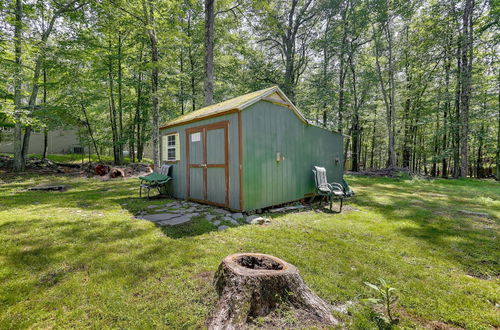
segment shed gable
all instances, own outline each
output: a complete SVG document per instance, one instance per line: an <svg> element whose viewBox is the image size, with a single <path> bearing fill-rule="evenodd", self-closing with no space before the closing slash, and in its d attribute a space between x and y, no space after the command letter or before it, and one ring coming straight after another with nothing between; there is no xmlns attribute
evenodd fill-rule
<svg viewBox="0 0 500 330"><path fill-rule="evenodd" d="M205 119L235 112L239 112L248 107L260 101L266 101L290 108L300 120L305 123L308 123L304 116L277 86L274 86L269 88L250 93L219 103L208 106L195 111L190 112L182 116L176 118L168 122L159 129L164 129Z"/></svg>

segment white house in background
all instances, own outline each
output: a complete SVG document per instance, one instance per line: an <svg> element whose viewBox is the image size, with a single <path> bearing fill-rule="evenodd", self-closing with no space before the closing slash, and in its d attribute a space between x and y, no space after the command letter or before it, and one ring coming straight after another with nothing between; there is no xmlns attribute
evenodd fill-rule
<svg viewBox="0 0 500 330"><path fill-rule="evenodd" d="M47 152L50 154L56 154L77 153L88 152L88 149L83 147L80 142L77 130L73 129L56 129L48 132L48 145ZM2 135L0 143L0 153L13 153L14 151L13 143L12 139L14 131L12 127L0 127L0 134ZM29 149L29 154L42 154L44 146L44 133L36 131L31 133Z"/></svg>

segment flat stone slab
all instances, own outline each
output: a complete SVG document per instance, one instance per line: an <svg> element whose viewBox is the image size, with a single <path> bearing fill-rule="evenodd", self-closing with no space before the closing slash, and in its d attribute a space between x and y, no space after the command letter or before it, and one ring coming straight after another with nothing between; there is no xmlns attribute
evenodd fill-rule
<svg viewBox="0 0 500 330"><path fill-rule="evenodd" d="M230 216L234 219L240 219L244 217L242 213L234 213Z"/></svg>
<svg viewBox="0 0 500 330"><path fill-rule="evenodd" d="M284 212L296 210L305 208L305 206L303 205L298 205L294 206L290 206L278 208L273 209L269 210L269 212L274 213Z"/></svg>
<svg viewBox="0 0 500 330"><path fill-rule="evenodd" d="M142 219L157 223L160 225L175 225L183 223L190 221L194 217L199 216L199 213L178 214L166 213L161 213L159 214L153 214L140 216L139 218Z"/></svg>
<svg viewBox="0 0 500 330"><path fill-rule="evenodd" d="M232 213L228 211L223 209L215 208L214 207L213 211L220 214L229 215Z"/></svg>
<svg viewBox="0 0 500 330"><path fill-rule="evenodd" d="M179 214L163 213L158 213L160 214L155 214L141 215L139 218L150 221L155 222L159 222L172 219L180 216Z"/></svg>
<svg viewBox="0 0 500 330"><path fill-rule="evenodd" d="M168 220L166 220L159 222L160 225L165 226L169 226L181 224L189 221L194 217L198 215L199 214L188 214L184 215L178 216Z"/></svg>
<svg viewBox="0 0 500 330"><path fill-rule="evenodd" d="M250 215L252 216L248 216L245 220L245 222L249 223L253 222L251 221L257 218L260 218L260 216L258 215Z"/></svg>

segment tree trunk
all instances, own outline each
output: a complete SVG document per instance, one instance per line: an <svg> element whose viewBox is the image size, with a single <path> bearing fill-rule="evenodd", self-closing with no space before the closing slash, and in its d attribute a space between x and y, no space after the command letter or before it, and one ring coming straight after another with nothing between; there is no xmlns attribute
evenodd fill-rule
<svg viewBox="0 0 500 330"><path fill-rule="evenodd" d="M394 96L394 75L392 53L392 34L389 22L384 28L388 44L389 53L388 57L389 69L388 67L389 85L387 88L385 84L379 59L380 55L379 42L375 40L375 45L376 65L381 89L386 110L386 120L388 132L388 156L386 164L387 167L396 167L395 140L395 119Z"/></svg>
<svg viewBox="0 0 500 330"><path fill-rule="evenodd" d="M461 83L461 55L462 48L461 44L461 40L459 37L458 41L456 57L457 64L456 83L454 107L455 109L454 114L452 131L453 137L453 177L456 178L460 177L460 118L460 105Z"/></svg>
<svg viewBox="0 0 500 330"><path fill-rule="evenodd" d="M91 139L96 153L98 158L99 163L102 163L100 156L99 150L97 146L96 140L94 138L93 131L92 131L88 116L84 105L82 101L80 104L82 111L84 115L85 121L88 131L89 135ZM90 161L90 156L89 157L89 163ZM90 150L89 149L89 153L90 155Z"/></svg>
<svg viewBox="0 0 500 330"><path fill-rule="evenodd" d="M109 50L108 67L108 76L109 98L108 104L109 108L109 114L112 133L113 149L114 164L119 165L121 160L120 157L119 147L118 143L119 137L118 132L116 110L114 92L113 66L112 57L112 44L111 39L109 39L108 50Z"/></svg>
<svg viewBox="0 0 500 330"><path fill-rule="evenodd" d="M56 19L61 15L63 11L59 9L51 18L47 26L47 29L43 31L42 36L40 42L40 52L36 58L35 63L35 67L33 73L32 84L32 88L28 104L29 111L29 115L32 115L34 111L37 99L39 88L39 81L40 73L42 69L43 62L45 59L45 49L47 41L51 33L54 26ZM23 163L25 162L28 154L29 149L29 145L32 127L28 125L25 130L24 137L22 143L22 159Z"/></svg>
<svg viewBox="0 0 500 330"><path fill-rule="evenodd" d="M137 150L136 156L139 163L142 159L142 149L143 151L142 142L142 135L141 133L143 129L141 120L142 104L142 84L143 74L140 70L137 75L137 79L136 94L137 98L136 103L136 107L134 119L134 123L136 132L136 138L135 143ZM141 46L139 52L138 63L142 63L144 43L141 42ZM132 142L134 145L134 140L133 136L132 137ZM132 130L132 134L134 134L134 130Z"/></svg>
<svg viewBox="0 0 500 330"><path fill-rule="evenodd" d="M445 47L445 56L444 54L445 61L444 65L445 73L445 103L443 117L443 130L442 149L443 153L442 162L442 171L441 175L444 179L448 177L448 159L447 155L448 147L447 142L448 135L447 137L449 127L448 122L448 117L451 109L450 90L449 88L450 84L450 69L451 65L449 57L449 43Z"/></svg>
<svg viewBox="0 0 500 330"><path fill-rule="evenodd" d="M15 59L14 86L15 123L13 144L14 150L14 155L13 170L17 172L24 171L25 169L25 162L22 156L22 132L21 117L22 108L21 110L22 86L22 26L23 28L22 18L23 14L22 9L23 9L22 0L16 0L15 9L15 24L14 37Z"/></svg>
<svg viewBox="0 0 500 330"><path fill-rule="evenodd" d="M412 78L410 68L410 60L408 57L408 52L405 51L405 65L406 87L406 99L404 105L404 112L403 116L404 130L403 144L402 159L402 168L409 168L410 166L411 154L410 139L410 120L411 98L410 96L413 89L412 82ZM409 28L407 25L405 28L406 43L409 43Z"/></svg>
<svg viewBox="0 0 500 330"><path fill-rule="evenodd" d="M389 133L388 148L388 156L387 167L396 167L395 137L395 111L396 113L395 104L395 87L394 74L395 74L393 57L392 53L393 49L392 33L390 24L390 20L386 28L386 32L388 44L388 48L389 82L389 91L390 111L388 117L388 129Z"/></svg>
<svg viewBox="0 0 500 330"><path fill-rule="evenodd" d="M118 149L119 163L122 164L124 159L123 158L124 141L123 130L123 110L122 87L123 74L122 67L122 32L120 29L118 32L118 64L117 62L118 70L118 119Z"/></svg>
<svg viewBox="0 0 500 330"><path fill-rule="evenodd" d="M43 99L44 111L46 111L47 101L47 75L46 68L44 68L43 71ZM46 126L44 129L44 141L43 148L42 159L46 159L47 155L48 143L48 129Z"/></svg>
<svg viewBox="0 0 500 330"><path fill-rule="evenodd" d="M484 178L483 155L484 137L486 133L485 129L484 122L482 122L478 133L477 153L476 166L476 178Z"/></svg>
<svg viewBox="0 0 500 330"><path fill-rule="evenodd" d="M185 110L184 93L184 47L181 47L180 52L180 57L179 55L180 63L180 71L181 75L180 84L180 95L181 111L181 115L184 115Z"/></svg>
<svg viewBox="0 0 500 330"><path fill-rule="evenodd" d="M374 163L375 152L376 132L377 110L375 107L374 113L374 117L372 131L371 147L370 158L370 168L373 169L375 164Z"/></svg>
<svg viewBox="0 0 500 330"><path fill-rule="evenodd" d="M214 82L214 69L213 65L214 57L214 38L215 4L215 0L205 0L205 68L204 93L204 105L207 106L213 104Z"/></svg>
<svg viewBox="0 0 500 330"><path fill-rule="evenodd" d="M208 321L208 329L240 329L252 318L266 316L282 304L287 304L303 311L316 320L331 326L339 324L338 320L331 315L332 307L309 289L300 276L296 267L278 258L263 254L247 253L249 254L234 254L226 257L220 265L215 277L215 284L219 297L216 307Z"/></svg>
<svg viewBox="0 0 500 330"><path fill-rule="evenodd" d="M159 63L159 54L158 49L154 15L153 0L143 0L143 6L148 28L148 34L150 42L152 67L151 70L151 90L152 112L151 118L152 118L151 126L152 132L153 156L153 164L156 172L160 168L159 145L159 99L158 95Z"/></svg>
<svg viewBox="0 0 500 330"><path fill-rule="evenodd" d="M351 153L352 157L352 163L351 170L355 172L359 172L360 168L361 139L361 132L359 110L359 105L357 89L357 80L355 66L353 62L353 56L349 56L349 63L352 79L352 91L354 104L353 105L353 111L351 131L352 141Z"/></svg>
<svg viewBox="0 0 500 330"><path fill-rule="evenodd" d="M463 42L462 45L463 49L461 54L462 78L460 101L460 176L464 177L467 176L469 166L468 157L468 146L469 124L469 111L470 99L471 81L473 54L473 28L472 19L474 4L474 0L466 0L463 16L462 37Z"/></svg>
<svg viewBox="0 0 500 330"><path fill-rule="evenodd" d="M500 182L500 71L499 69L498 78L498 117L497 121L498 125L497 130L497 138L496 159L496 180Z"/></svg>
<svg viewBox="0 0 500 330"><path fill-rule="evenodd" d="M191 98L191 103L192 111L196 110L196 95L197 97L196 88L196 78L195 73L196 65L192 47L192 36L191 23L192 21L191 12L188 12L187 19L187 28L186 33L190 40L188 46L188 57L190 68L190 76Z"/></svg>
<svg viewBox="0 0 500 330"><path fill-rule="evenodd" d="M434 144L432 161L431 174L432 177L435 177L439 175L438 170L438 164L439 144L439 136L440 132L439 117L439 112L436 112L436 125L433 142ZM439 109L440 108L439 103L438 104L437 108Z"/></svg>

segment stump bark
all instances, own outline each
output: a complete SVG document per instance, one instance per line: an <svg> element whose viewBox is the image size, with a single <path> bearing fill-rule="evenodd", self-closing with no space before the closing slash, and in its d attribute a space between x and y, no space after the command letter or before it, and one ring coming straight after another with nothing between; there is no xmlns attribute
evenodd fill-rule
<svg viewBox="0 0 500 330"><path fill-rule="evenodd" d="M282 304L287 304L306 313L318 321L330 325L334 325L340 323L331 314L332 306L313 293L307 286L299 274L296 267L278 258L269 255L253 253L241 253L231 255L225 258L220 265L214 279L219 298L214 311L208 321L208 329L236 329L244 327L250 318L261 316L266 316Z"/></svg>

